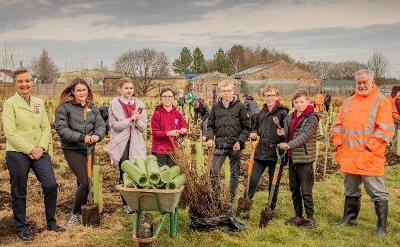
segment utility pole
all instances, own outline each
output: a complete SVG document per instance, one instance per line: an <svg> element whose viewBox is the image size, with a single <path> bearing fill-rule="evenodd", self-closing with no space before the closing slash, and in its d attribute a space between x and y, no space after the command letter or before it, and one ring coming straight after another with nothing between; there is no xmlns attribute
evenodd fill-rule
<svg viewBox="0 0 400 247"><path fill-rule="evenodd" d="M66 55L68 51L65 51L65 71L64 72L68 71L67 70L67 63L66 60L67 62Z"/></svg>

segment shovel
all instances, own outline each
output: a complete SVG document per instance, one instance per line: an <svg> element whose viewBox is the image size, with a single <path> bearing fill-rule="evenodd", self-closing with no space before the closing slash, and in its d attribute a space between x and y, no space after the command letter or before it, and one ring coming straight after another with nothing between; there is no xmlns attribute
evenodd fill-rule
<svg viewBox="0 0 400 247"><path fill-rule="evenodd" d="M238 201L238 205L236 213L236 217L238 217L242 219L246 219L250 218L250 211L252 207L252 200L250 199L248 194L251 175L254 163L254 157L256 148L259 142L260 138L258 135L256 141L251 141L251 148L252 146L251 155L249 161L248 170L248 174L245 192L244 197L240 197Z"/></svg>
<svg viewBox="0 0 400 247"><path fill-rule="evenodd" d="M99 208L97 203L93 205L93 200L91 191L92 183L92 153L94 146L95 145L85 145L87 153L87 167L88 189L88 197L87 204L82 206L82 217L83 225L86 226L96 226L100 225L100 221Z"/></svg>
<svg viewBox="0 0 400 247"><path fill-rule="evenodd" d="M276 186L279 174L281 164L282 160L285 155L287 151L288 150L285 150L283 152L281 156L280 154L278 146L276 149L277 155L277 163L275 168L271 187L269 193L269 198L267 207L261 212L261 215L259 225L260 228L265 227L269 224L267 223L274 218L274 214L272 210L270 208L272 202L273 196Z"/></svg>

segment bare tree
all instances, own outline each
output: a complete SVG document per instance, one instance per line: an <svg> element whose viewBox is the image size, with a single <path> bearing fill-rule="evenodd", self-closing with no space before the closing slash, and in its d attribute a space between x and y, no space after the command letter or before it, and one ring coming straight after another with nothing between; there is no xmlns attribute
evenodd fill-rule
<svg viewBox="0 0 400 247"><path fill-rule="evenodd" d="M375 76L377 84L380 84L382 78L389 70L389 63L390 65L388 58L378 51L374 51L373 55L372 55L368 61L368 66L375 74Z"/></svg>
<svg viewBox="0 0 400 247"><path fill-rule="evenodd" d="M0 69L9 70L14 70L18 68L21 61L19 52L16 50L13 44L8 44L5 42L4 41L3 46L0 47Z"/></svg>
<svg viewBox="0 0 400 247"><path fill-rule="evenodd" d="M155 79L159 80L168 77L170 68L170 63L168 58L164 52L158 52L153 49L145 48L140 50L126 52L116 59L114 63L115 69L120 75L131 77L134 83L135 91L138 95L145 95L151 90L160 86L154 82Z"/></svg>
<svg viewBox="0 0 400 247"><path fill-rule="evenodd" d="M46 49L47 48L43 48L42 55L38 58L33 58L31 62L30 63L30 68L32 69L34 78L37 78L39 83L55 83L58 77L58 73L59 69L58 67L53 60L49 55Z"/></svg>

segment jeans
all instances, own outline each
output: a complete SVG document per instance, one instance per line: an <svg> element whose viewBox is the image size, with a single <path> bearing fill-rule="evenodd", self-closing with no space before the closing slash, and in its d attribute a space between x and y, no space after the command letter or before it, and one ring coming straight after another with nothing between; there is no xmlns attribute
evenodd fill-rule
<svg viewBox="0 0 400 247"><path fill-rule="evenodd" d="M303 202L304 204L305 212L308 218L313 218L314 212L314 207L312 191L314 183L314 171L312 163L292 164L292 160L289 158L289 185L292 196L292 198L295 214L298 216L302 216L303 212Z"/></svg>
<svg viewBox="0 0 400 247"><path fill-rule="evenodd" d="M249 196L252 200L256 191L257 185L261 177L265 170L266 169L268 168L269 181L268 182L268 189L269 197L267 198L267 202L270 196L270 192L272 185L272 183L276 166L276 161L266 160L262 160L254 159L254 163L253 168L250 179L249 192ZM273 211L276 208L277 200L279 189L280 182L283 170L283 166L281 165L279 170L278 177L275 188L273 194L272 201L270 207Z"/></svg>
<svg viewBox="0 0 400 247"><path fill-rule="evenodd" d="M236 195L239 182L241 150L234 152L232 148L216 148L212 160L212 165L210 177L211 177L212 187L216 198L218 198L220 190L219 183L220 181L219 174L226 157L229 157L230 161L230 187L229 185L230 194L232 201Z"/></svg>
<svg viewBox="0 0 400 247"><path fill-rule="evenodd" d="M31 168L41 185L43 191L44 199L46 221L48 226L56 222L55 215L57 196L57 190L58 186L56 182L53 169L49 155L45 152L42 157L37 160L32 159L26 154L20 152L10 151L6 151L6 160L10 177L11 191L11 198L14 220L16 225L17 231L23 231L27 230L29 225L26 220L26 199L28 175Z"/></svg>

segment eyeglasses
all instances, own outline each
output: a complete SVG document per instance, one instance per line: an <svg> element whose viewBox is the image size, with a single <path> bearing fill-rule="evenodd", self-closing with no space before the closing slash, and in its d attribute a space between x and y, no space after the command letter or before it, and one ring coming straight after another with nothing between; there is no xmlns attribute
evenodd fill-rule
<svg viewBox="0 0 400 247"><path fill-rule="evenodd" d="M230 90L222 90L219 92L224 93L229 93L233 91L232 89Z"/></svg>
<svg viewBox="0 0 400 247"><path fill-rule="evenodd" d="M173 96L161 96L161 98L165 100L168 99L172 99L175 97Z"/></svg>
<svg viewBox="0 0 400 247"><path fill-rule="evenodd" d="M84 93L88 91L87 89L77 89L79 90L74 90L75 93Z"/></svg>
<svg viewBox="0 0 400 247"><path fill-rule="evenodd" d="M262 96L266 97L264 98L269 98L276 97L276 95L274 94L267 94Z"/></svg>

